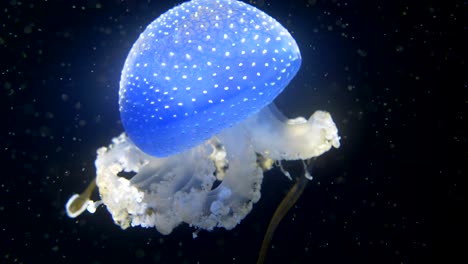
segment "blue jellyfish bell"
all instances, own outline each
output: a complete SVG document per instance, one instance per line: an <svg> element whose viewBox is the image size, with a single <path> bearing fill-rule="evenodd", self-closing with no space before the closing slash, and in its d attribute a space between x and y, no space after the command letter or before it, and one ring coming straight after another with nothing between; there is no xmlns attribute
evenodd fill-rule
<svg viewBox="0 0 468 264"><path fill-rule="evenodd" d="M261 11L240 1L214 0L195 0L183 4L167 12L151 23L141 34L130 51L122 71L120 86L120 107L121 119L126 132L139 148L150 155L161 157L172 155L189 149L256 113L272 102L294 77L301 65L301 57L299 49L294 39L284 27L274 19Z"/></svg>

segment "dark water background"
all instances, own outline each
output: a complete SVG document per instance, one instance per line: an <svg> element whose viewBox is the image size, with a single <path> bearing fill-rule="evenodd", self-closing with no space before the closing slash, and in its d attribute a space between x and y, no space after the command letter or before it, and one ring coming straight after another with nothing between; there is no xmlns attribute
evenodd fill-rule
<svg viewBox="0 0 468 264"><path fill-rule="evenodd" d="M342 147L319 158L312 172L315 177L298 202L281 223L274 237L266 263L439 263L435 257L443 257L445 263L467 263L460 251L466 247L466 217L462 216L466 203L467 142L466 135L467 87L466 46L466 3L433 1L418 2L384 1L273 0L250 2L277 19L292 33L301 49L303 62L300 72L275 103L289 116L308 115L319 108L331 112L342 136ZM201 232L196 240L192 239L193 228L181 225L170 236L162 236L153 229L134 228L123 231L115 225L106 210L101 208L93 215L86 213L76 219L65 217L64 204L72 193L81 191L94 176L95 151L121 132L117 102L120 71L130 47L147 24L180 1L11 1L0 3L0 63L1 157L2 173L0 180L0 263L254 263L269 219L292 183L275 170L266 174L262 187L262 198L243 222L231 231L220 229L210 232Z"/></svg>

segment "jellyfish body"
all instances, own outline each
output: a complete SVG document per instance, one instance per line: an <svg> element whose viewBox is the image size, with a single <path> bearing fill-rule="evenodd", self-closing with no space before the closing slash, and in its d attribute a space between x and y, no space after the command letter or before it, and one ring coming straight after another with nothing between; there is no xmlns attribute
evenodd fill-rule
<svg viewBox="0 0 468 264"><path fill-rule="evenodd" d="M199 229L211 230L216 227L232 229L250 212L253 204L259 200L263 172L270 169L277 160L304 160L319 156L332 148L340 145L338 131L329 113L319 110L308 118L286 119L271 103L290 81L299 69L301 61L299 50L293 38L277 21L254 7L235 0L192 0L168 11L148 26L131 49L122 72L120 87L120 111L125 133L113 139L111 145L99 149L96 161L96 182L102 202L111 214L114 222L124 228L131 226L154 227L162 234L170 234L175 227L184 222ZM120 176L130 172L135 175L129 179ZM87 208L94 208L91 200Z"/></svg>
<svg viewBox="0 0 468 264"><path fill-rule="evenodd" d="M198 145L216 134L256 113L274 100L296 74L301 64L301 58L298 46L288 31L276 20L254 7L239 1L223 0L194 0L182 4L166 12L150 24L141 34L130 51L122 71L120 86L120 105L121 119L126 132L135 144L146 153L154 156L163 157L178 153Z"/></svg>

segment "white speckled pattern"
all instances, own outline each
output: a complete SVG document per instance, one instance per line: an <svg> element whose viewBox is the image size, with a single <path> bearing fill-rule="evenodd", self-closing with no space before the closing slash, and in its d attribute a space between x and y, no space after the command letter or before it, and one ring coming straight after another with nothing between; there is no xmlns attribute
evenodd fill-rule
<svg viewBox="0 0 468 264"><path fill-rule="evenodd" d="M300 68L301 58L297 44L287 30L274 19L256 8L240 1L218 0L194 0L182 4L166 12L150 24L140 36L130 51L122 71L120 86L120 109L122 122L127 133L137 146L148 154L161 157L175 154L195 146L214 135L256 113L271 102L284 89Z"/></svg>

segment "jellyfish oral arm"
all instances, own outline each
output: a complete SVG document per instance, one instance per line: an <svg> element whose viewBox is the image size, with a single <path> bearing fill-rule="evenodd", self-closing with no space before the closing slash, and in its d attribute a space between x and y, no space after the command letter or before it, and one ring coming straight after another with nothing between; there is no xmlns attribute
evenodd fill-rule
<svg viewBox="0 0 468 264"><path fill-rule="evenodd" d="M96 181L102 202L111 214L115 223L125 229L131 226L154 227L162 234L170 234L175 227L184 222L199 229L210 230L216 227L222 227L226 229L232 229L250 212L253 204L260 199L260 187L263 176L263 172L256 162L256 155L245 131L242 126L236 126L217 135L203 144L187 151L167 158L158 158L150 156L139 150L133 142L124 134L114 139L111 145L99 149L97 158L95 163L97 176ZM130 179L122 178L119 173L132 171L136 174ZM214 187L214 183L219 175L218 180L223 180L218 186Z"/></svg>
<svg viewBox="0 0 468 264"><path fill-rule="evenodd" d="M333 147L339 147L338 131L328 112L317 111L307 120L303 118L287 119L283 117L270 106L243 122L224 130L202 144L187 151L165 158L153 157L144 153L124 134L114 138L111 145L99 149L96 161L97 184L102 201L112 215L114 222L124 229L130 226L154 227L162 234L170 234L175 227L184 222L199 229L210 230L216 227L232 229L251 211L252 207L260 198L260 189L264 171L270 169L273 162L284 160L305 160L319 156ZM136 174L130 179L120 176L120 172L132 172ZM262 156L263 162L259 162L258 155ZM219 186L214 185L216 180L220 181Z"/></svg>
<svg viewBox="0 0 468 264"><path fill-rule="evenodd" d="M70 197L65 206L65 211L67 215L71 218L75 218L81 214L86 210L92 213L94 213L96 209L101 203L100 201L95 202L90 199L92 193L96 186L96 181L93 179L89 184L85 190L80 194L74 194Z"/></svg>
<svg viewBox="0 0 468 264"><path fill-rule="evenodd" d="M322 155L332 147L339 148L340 144L340 138L338 135L338 130L329 113L324 111L316 111L307 121L304 117L300 117L293 119L286 119L274 106L270 106L263 109L257 114L253 116L243 123L248 131L250 137L255 139L253 142L255 151L265 157L275 160L305 160Z"/></svg>

